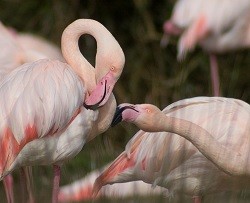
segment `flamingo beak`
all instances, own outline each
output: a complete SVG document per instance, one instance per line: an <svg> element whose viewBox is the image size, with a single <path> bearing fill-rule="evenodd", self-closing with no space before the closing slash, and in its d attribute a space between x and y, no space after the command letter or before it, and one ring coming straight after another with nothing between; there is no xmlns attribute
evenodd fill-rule
<svg viewBox="0 0 250 203"><path fill-rule="evenodd" d="M96 110L100 107L104 105L108 100L112 92L115 85L116 81L113 77L112 73L110 72L109 72L97 83L96 88L89 94L91 95L87 95L84 103L84 107L87 109Z"/></svg>
<svg viewBox="0 0 250 203"><path fill-rule="evenodd" d="M116 110L115 114L111 123L111 127L113 127L122 121L123 121L122 113L127 109L131 109L138 112L135 108L135 107L130 105L128 106L118 106L116 109Z"/></svg>
<svg viewBox="0 0 250 203"><path fill-rule="evenodd" d="M123 106L123 108L120 108L119 105L116 109L116 111L114 115L113 119L111 123L111 127L113 127L122 121L122 112L125 110Z"/></svg>
<svg viewBox="0 0 250 203"><path fill-rule="evenodd" d="M102 97L101 97L99 101L95 103L96 98L95 100L96 96L97 97L95 93L97 93L95 92L99 93L99 88L98 91L96 91L94 90L90 95L89 97L88 95L83 105L86 109L95 110L96 110L100 107L102 106L100 105L103 101L105 99L107 86L107 81L105 80L104 88ZM98 88L98 85L97 86Z"/></svg>

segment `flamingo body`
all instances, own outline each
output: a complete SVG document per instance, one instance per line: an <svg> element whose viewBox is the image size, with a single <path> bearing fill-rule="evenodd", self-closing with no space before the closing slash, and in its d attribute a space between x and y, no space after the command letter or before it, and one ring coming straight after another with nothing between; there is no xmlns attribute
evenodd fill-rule
<svg viewBox="0 0 250 203"><path fill-rule="evenodd" d="M144 196L159 195L167 192L163 188L157 187L153 189L150 184L147 184L141 181L133 181L135 182L130 182L117 184L113 185L107 185L102 188L99 194L98 198L103 197L115 199L113 198L126 198L134 196ZM93 187L95 180L100 174L101 170L95 170L90 173L83 178L72 183L68 185L61 187L59 193L59 202L72 201L77 201L90 200L94 198L92 194Z"/></svg>
<svg viewBox="0 0 250 203"><path fill-rule="evenodd" d="M247 0L242 0L238 1L234 0L224 0L220 1L216 0L207 1L197 0L179 0L175 5L171 18L171 19L165 22L163 27L165 35L162 40L162 45L167 43L169 35L181 35L178 44L178 54L177 58L180 60L184 59L187 53L193 50L198 43L199 45L210 54L210 66L213 94L215 96L220 96L220 87L218 65L216 58L214 54L224 53L240 49L247 48L250 46L250 27L249 23L250 15L250 2Z"/></svg>
<svg viewBox="0 0 250 203"><path fill-rule="evenodd" d="M74 125L78 122L84 122L80 131L85 132L89 131L91 127L91 116L80 119L81 115L81 107L85 91L81 81L67 64L55 61L45 59L32 63L28 63L11 72L8 77L3 80L0 89L0 94L3 95L0 102L2 107L1 112L1 151L1 174L5 174L10 172L10 168L13 168L13 162L20 164L22 159L27 159L29 156L32 157L32 151L36 151L44 161L51 158L55 163L60 160L59 155L51 156L50 151L52 148L63 157L63 150L59 150L60 143L65 143L70 142L71 138L67 140L60 136L59 143L57 143L57 148L53 147L53 141L59 138L58 134L67 134L70 129L65 129L70 125ZM40 141L36 144L37 140L46 138L50 140L46 146L43 145L44 141ZM73 153L64 146L65 153L69 155ZM96 114L90 111L88 115ZM9 147L13 150L9 150L5 146ZM26 150L28 154L24 157ZM95 119L98 116L92 115ZM70 122L73 118L75 122ZM76 151L80 151L78 146ZM42 154L40 150L45 150ZM73 93L74 97L70 97ZM35 160L34 157L30 159ZM30 163L27 165L34 165ZM77 131L77 126L75 126ZM44 163L38 158L41 162Z"/></svg>
<svg viewBox="0 0 250 203"><path fill-rule="evenodd" d="M40 37L31 34L23 33L18 33L20 34L16 35L16 38L21 47L25 50L33 51L41 53L43 53L43 55L50 59L56 59L64 62L64 59L59 48L53 44L48 42L44 39Z"/></svg>
<svg viewBox="0 0 250 203"><path fill-rule="evenodd" d="M220 53L246 47L250 45L249 38L249 14L250 3L246 0L234 1L236 0L226 1L228 0L222 1L214 0L210 1L192 0L178 0L174 8L172 16L170 20L172 23L183 31L180 39L178 48L179 52L179 57L198 43L207 51L215 53Z"/></svg>
<svg viewBox="0 0 250 203"><path fill-rule="evenodd" d="M108 30L98 22L90 19L81 19L74 22L67 27L63 33L62 38L62 49L64 57L68 64L55 60L42 59L32 63L27 63L7 74L0 85L0 95L2 95L0 102L2 107L0 115L1 126L0 129L0 143L2 155L0 161L0 177L2 178L18 167L25 166L47 164L54 164L54 169L55 173L52 202L56 203L57 201L60 178L60 169L59 165L64 161L74 157L82 148L86 141L107 130L111 122L115 109L116 102L112 93L113 88L121 73L124 65L124 55L122 50L118 43ZM101 59L105 60L106 66L97 67L95 70L82 55L78 46L78 40L81 35L89 33L97 40L97 49L99 65L101 65ZM87 95L90 99L88 105L84 105ZM99 73L97 79L96 76L101 67L103 75ZM94 110L86 110L85 106ZM29 53L26 58L33 56ZM108 112L108 116L101 115ZM111 49L116 50L115 54ZM103 53L103 49L108 50Z"/></svg>
<svg viewBox="0 0 250 203"><path fill-rule="evenodd" d="M1 30L0 37L0 47L4 48L5 51L2 51L0 54L0 78L2 81L3 76L7 74L9 72L13 70L17 67L21 65L22 65L22 60L20 56L20 54L22 51L22 50L18 45L11 34L5 26L1 23L0 24L0 32Z"/></svg>
<svg viewBox="0 0 250 203"><path fill-rule="evenodd" d="M165 130L160 128L157 122L162 123L166 116L174 119L182 119L194 123L213 135L217 142L229 147L233 146L235 151L241 153L246 153L249 145L249 140L247 136L247 131L250 119L249 114L250 109L249 105L242 101L238 100L219 97L196 97L198 98L187 99L176 102L168 106L160 113L163 117L155 117L150 105L137 105L123 104L119 106L121 110L119 114L123 111L122 116L126 121L136 123L140 128L151 132L139 131L128 143L125 150L97 179L95 184L97 189L103 184L129 181L136 180L140 180L167 188L171 196L177 193L183 192L188 195L195 197L217 192L232 190L250 189L249 179L237 177L229 175L219 168L209 160L190 142L184 138L172 132L156 132ZM177 125L180 120L176 120L169 124ZM218 157L218 151L211 151L214 155ZM183 130L187 130L184 125L179 125ZM114 122L120 118L116 115ZM151 114L146 111L151 111L152 115Z"/></svg>
<svg viewBox="0 0 250 203"><path fill-rule="evenodd" d="M33 61L44 58L50 58L59 59L63 61L62 55L57 47L47 41L40 38L36 36L28 34L20 34L16 32L10 28L6 28L1 22L0 25L0 46L4 51L0 55L0 80L2 81L5 76L19 66L26 62ZM4 180L4 184L6 191L8 202L14 202L13 187L13 178L9 174ZM32 189L29 183L31 183L31 169L23 169L21 173L25 178L25 181L27 185L27 189L29 194L29 202L33 202ZM24 178L21 178L22 181Z"/></svg>

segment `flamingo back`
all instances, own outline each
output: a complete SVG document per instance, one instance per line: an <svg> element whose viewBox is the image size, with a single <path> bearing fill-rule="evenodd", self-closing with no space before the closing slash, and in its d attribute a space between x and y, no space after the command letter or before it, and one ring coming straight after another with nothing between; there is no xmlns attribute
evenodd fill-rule
<svg viewBox="0 0 250 203"><path fill-rule="evenodd" d="M64 62L64 59L61 53L60 49L53 44L40 37L30 34L21 33L17 35L16 38L21 47L25 50L32 51L36 52L41 53L47 58L52 59L56 59Z"/></svg>
<svg viewBox="0 0 250 203"><path fill-rule="evenodd" d="M225 0L220 1L216 0L205 1L201 0L179 0L176 4L173 10L173 14L171 19L175 24L181 28L186 28L196 21L198 17L204 16L207 22L206 23L209 30L215 33L220 33L227 29L238 19L250 8L250 4L248 0L229 0L231 1Z"/></svg>
<svg viewBox="0 0 250 203"><path fill-rule="evenodd" d="M8 168L18 154L25 145L33 140L47 136L52 136L57 132L62 132L76 115L78 114L84 98L85 89L84 88L81 81L68 65L60 62L44 59L31 63L27 63L12 71L2 82L0 88L0 102L1 106L0 119L1 123L0 130L0 140L1 150L0 169L1 173Z"/></svg>
<svg viewBox="0 0 250 203"><path fill-rule="evenodd" d="M22 57L20 53L22 53L22 49L20 48L12 35L6 27L0 22L0 47L5 51L1 51L0 54L0 80L2 80L4 76L15 68L21 65L22 63L21 58L22 60Z"/></svg>

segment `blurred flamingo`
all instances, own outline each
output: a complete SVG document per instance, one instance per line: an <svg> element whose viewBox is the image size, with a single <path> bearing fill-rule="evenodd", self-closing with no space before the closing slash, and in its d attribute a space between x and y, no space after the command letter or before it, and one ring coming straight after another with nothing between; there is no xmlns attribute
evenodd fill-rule
<svg viewBox="0 0 250 203"><path fill-rule="evenodd" d="M0 81L9 73L16 68L24 63L38 60L39 59L46 58L57 59L63 61L63 57L60 51L56 46L41 38L30 34L23 34L17 33L14 29L6 28L0 21L0 46L5 51L0 53ZM34 202L33 194L32 193L32 189L31 168L24 167L21 171L22 176L21 180L26 182L29 196L29 202ZM13 178L11 174L7 176L3 179L5 189L8 202L14 202L13 185Z"/></svg>
<svg viewBox="0 0 250 203"><path fill-rule="evenodd" d="M120 198L126 198L136 196L145 196L160 195L164 193L167 193L165 189L158 187L157 187L153 189L150 185L145 183L141 181L133 181L135 182L120 183L113 185L107 185L105 186L100 190L98 198L102 197L119 199ZM61 187L59 193L59 202L65 202L78 201L91 200L93 199L92 192L93 186L96 179L100 174L100 173L103 169L101 170L95 170L93 171L83 178L72 183L68 185Z"/></svg>
<svg viewBox="0 0 250 203"><path fill-rule="evenodd" d="M6 74L10 73L12 71L16 68L23 64L28 62L32 62L43 58L50 58L50 57L47 53L46 49L42 50L36 46L34 42L34 46L28 44L30 44L27 39L25 43L25 41L21 35L19 41L19 34L8 28L6 28L0 21L0 47L3 47L5 51L0 53L0 80L2 80ZM53 47L53 45L51 45L43 39L43 43L41 40L41 45L42 43L47 44L42 46L46 47L49 46ZM59 51L57 55L59 57L56 59L61 59L62 57L60 53ZM37 41L36 40L34 36L33 41ZM30 49L31 46L33 46L33 49ZM56 46L55 48L55 52L57 50Z"/></svg>
<svg viewBox="0 0 250 203"><path fill-rule="evenodd" d="M57 202L60 177L60 165L66 160L73 158L82 148L86 141L87 141L108 128L111 122L115 109L115 102L112 90L122 71L125 59L122 49L108 30L102 25L96 21L88 19L80 19L69 25L64 31L62 37L62 49L63 55L68 64L55 60L44 59L31 63L27 63L14 70L5 77L0 86L0 96L1 112L0 116L1 124L1 144L0 173L2 178L10 173L15 169L24 166L53 164L55 173L53 191L52 202ZM83 34L90 34L96 39L97 45L96 66L100 67L98 72L95 71L86 59L82 56L78 46L78 39ZM98 108L106 104L109 108L103 108L100 113L112 110L109 116L103 115L98 116ZM94 109L89 110L85 108Z"/></svg>
<svg viewBox="0 0 250 203"><path fill-rule="evenodd" d="M242 48L250 47L250 26L249 22L250 16L250 1L246 0L241 0L237 1L233 0L229 1L225 0L218 1L218 0L203 1L199 0L178 0L174 7L171 19L165 22L163 27L165 35L162 41L162 45L166 44L169 35L181 35L178 45L178 59L183 59L188 51L194 49L197 43L201 45L203 49L210 53L210 69L214 96L219 96L220 92L218 65L215 55L215 53L223 53Z"/></svg>
<svg viewBox="0 0 250 203"><path fill-rule="evenodd" d="M41 53L47 58L52 59L56 59L64 62L65 61L62 55L61 51L58 47L53 44L49 42L43 38L42 37L27 33L18 33L15 37L22 48L23 50L27 50L36 52Z"/></svg>
<svg viewBox="0 0 250 203"><path fill-rule="evenodd" d="M113 126L123 120L136 124L141 130L128 143L125 150L97 179L94 188L95 193L99 190L101 186L112 183L139 180L168 188L170 195L180 192L193 196L195 203L201 202L202 196L211 193L229 190L237 190L250 188L249 179L240 175L247 174L247 157L244 162L238 163L236 159L239 154L247 156L249 150L249 140L246 135L249 131L250 113L250 106L241 100L218 97L196 97L198 98L187 99L176 102L168 106L161 112L157 107L147 104L136 105L128 104L119 105L118 109L113 121ZM143 130L155 133L148 133L141 131ZM180 135L187 139L178 136ZM188 141L189 139L193 144ZM203 153L201 154L198 149Z"/></svg>

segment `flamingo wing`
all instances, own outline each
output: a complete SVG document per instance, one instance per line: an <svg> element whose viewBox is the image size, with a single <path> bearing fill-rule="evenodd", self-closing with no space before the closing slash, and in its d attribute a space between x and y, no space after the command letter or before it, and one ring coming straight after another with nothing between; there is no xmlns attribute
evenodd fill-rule
<svg viewBox="0 0 250 203"><path fill-rule="evenodd" d="M248 12L250 8L250 3L246 0L235 1L235 0L230 1L224 0L220 1L216 0L207 1L195 0L179 0L176 4L173 10L173 13L171 18L171 22L176 26L184 31L180 38L178 45L178 58L183 59L188 51L193 49L199 42L205 49L220 52L227 49L228 45L225 48L223 42L220 41L228 39L223 39L225 34L228 37L227 33L238 33L245 29L248 23L242 23L240 19L246 18ZM239 45L235 43L231 44L231 49L233 49L243 45ZM219 41L216 43L212 43L216 46L215 47L211 47L210 43L215 41ZM232 37L229 44L235 39ZM220 43L223 43L220 45L216 45ZM231 38L231 34L229 35Z"/></svg>
<svg viewBox="0 0 250 203"><path fill-rule="evenodd" d="M171 19L175 24L181 28L187 28L202 16L206 18L207 22L208 28L216 32L217 33L225 31L228 27L232 26L232 24L249 10L250 4L248 0L239 0L241 1L233 0L232 1L224 0L219 1L217 0L204 1L200 0L179 0L175 5Z"/></svg>
<svg viewBox="0 0 250 203"><path fill-rule="evenodd" d="M1 173L7 169L24 146L33 140L52 135L58 132L63 131L78 112L83 102L85 90L80 80L68 65L60 62L44 59L32 63L28 63L21 66L13 71L6 77L5 77L0 86L0 124L0 148L1 152L0 165L0 171Z"/></svg>

